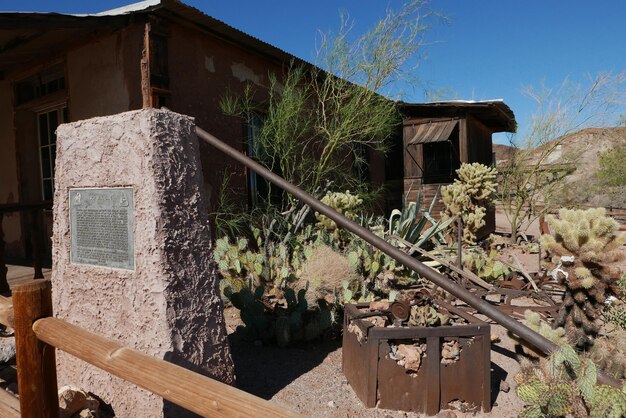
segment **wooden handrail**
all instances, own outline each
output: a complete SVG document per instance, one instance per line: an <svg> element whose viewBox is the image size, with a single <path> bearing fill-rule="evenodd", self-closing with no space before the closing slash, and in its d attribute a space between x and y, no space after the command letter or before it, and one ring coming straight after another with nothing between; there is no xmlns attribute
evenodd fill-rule
<svg viewBox="0 0 626 418"><path fill-rule="evenodd" d="M40 340L117 376L152 392L193 412L206 417L296 417L301 416L282 407L225 384L165 361L123 346L112 340L100 336L56 318L48 317L37 320L31 328Z"/></svg>
<svg viewBox="0 0 626 418"><path fill-rule="evenodd" d="M52 201L40 201L42 202L20 203L16 203L0 204L0 213L6 213L23 211L35 209L52 209Z"/></svg>
<svg viewBox="0 0 626 418"><path fill-rule="evenodd" d="M20 418L20 406L18 398L12 395L8 392L0 388L0 417L5 418Z"/></svg>

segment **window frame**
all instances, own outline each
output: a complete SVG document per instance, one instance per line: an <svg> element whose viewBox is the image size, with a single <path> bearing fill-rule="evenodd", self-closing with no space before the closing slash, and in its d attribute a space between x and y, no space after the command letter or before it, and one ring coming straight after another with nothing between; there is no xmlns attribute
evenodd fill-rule
<svg viewBox="0 0 626 418"><path fill-rule="evenodd" d="M37 145L40 168L40 179L42 200L46 201L53 200L55 188L54 184L55 170L56 148L57 141L56 134L56 130L60 124L68 122L68 107L66 102L35 111L36 118ZM46 132L45 144L42 136L42 117L45 117L46 121L45 134ZM56 114L56 126L51 129L51 114ZM49 189L46 188L49 183Z"/></svg>

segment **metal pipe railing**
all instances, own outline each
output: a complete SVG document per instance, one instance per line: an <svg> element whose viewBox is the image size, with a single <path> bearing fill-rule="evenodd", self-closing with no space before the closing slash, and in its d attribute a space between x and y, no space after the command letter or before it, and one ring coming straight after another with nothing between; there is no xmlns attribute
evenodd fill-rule
<svg viewBox="0 0 626 418"><path fill-rule="evenodd" d="M504 327L525 341L547 354L557 349L558 346L498 309L489 303L477 297L466 289L390 244L370 231L334 210L303 190L287 181L207 132L196 126L196 135L210 145L247 167L308 205L314 210L330 218L339 226L353 233L394 259L406 267L414 271ZM598 374L598 382L614 386L621 387L620 382L602 373Z"/></svg>

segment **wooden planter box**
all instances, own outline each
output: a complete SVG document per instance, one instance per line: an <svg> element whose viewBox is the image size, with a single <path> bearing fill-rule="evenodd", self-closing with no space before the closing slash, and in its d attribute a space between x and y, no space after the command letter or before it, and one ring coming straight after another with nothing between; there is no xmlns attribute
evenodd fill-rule
<svg viewBox="0 0 626 418"><path fill-rule="evenodd" d="M368 321L351 318L360 313L359 308L367 308L368 304L346 304L345 308L342 359L342 370L352 388L366 406L397 410L418 412L434 415L442 409L446 409L449 402L457 400L482 408L484 412L490 411L490 326L470 315L450 306L449 311L465 318L471 324L465 325L430 327L404 327L392 328L375 327ZM390 358L390 340L421 340L426 342L426 351L416 375L412 376L394 360ZM461 347L460 359L450 364L441 364L441 346L443 341L457 340ZM361 343L355 332L348 332L350 322L362 331Z"/></svg>

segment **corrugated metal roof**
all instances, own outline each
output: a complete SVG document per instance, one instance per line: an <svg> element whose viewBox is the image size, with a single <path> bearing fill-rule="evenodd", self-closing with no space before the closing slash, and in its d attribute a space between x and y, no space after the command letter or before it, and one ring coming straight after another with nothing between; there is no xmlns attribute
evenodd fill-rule
<svg viewBox="0 0 626 418"><path fill-rule="evenodd" d="M440 142L447 141L450 137L451 133L458 124L458 120L449 120L445 121L430 121L423 123L413 125L415 132L411 140L406 145L414 145L423 143Z"/></svg>
<svg viewBox="0 0 626 418"><path fill-rule="evenodd" d="M141 11L145 11L157 7L161 5L161 0L146 0L144 1L138 2L127 5L117 8L108 10L98 13L84 16L113 16L127 14L136 12Z"/></svg>

